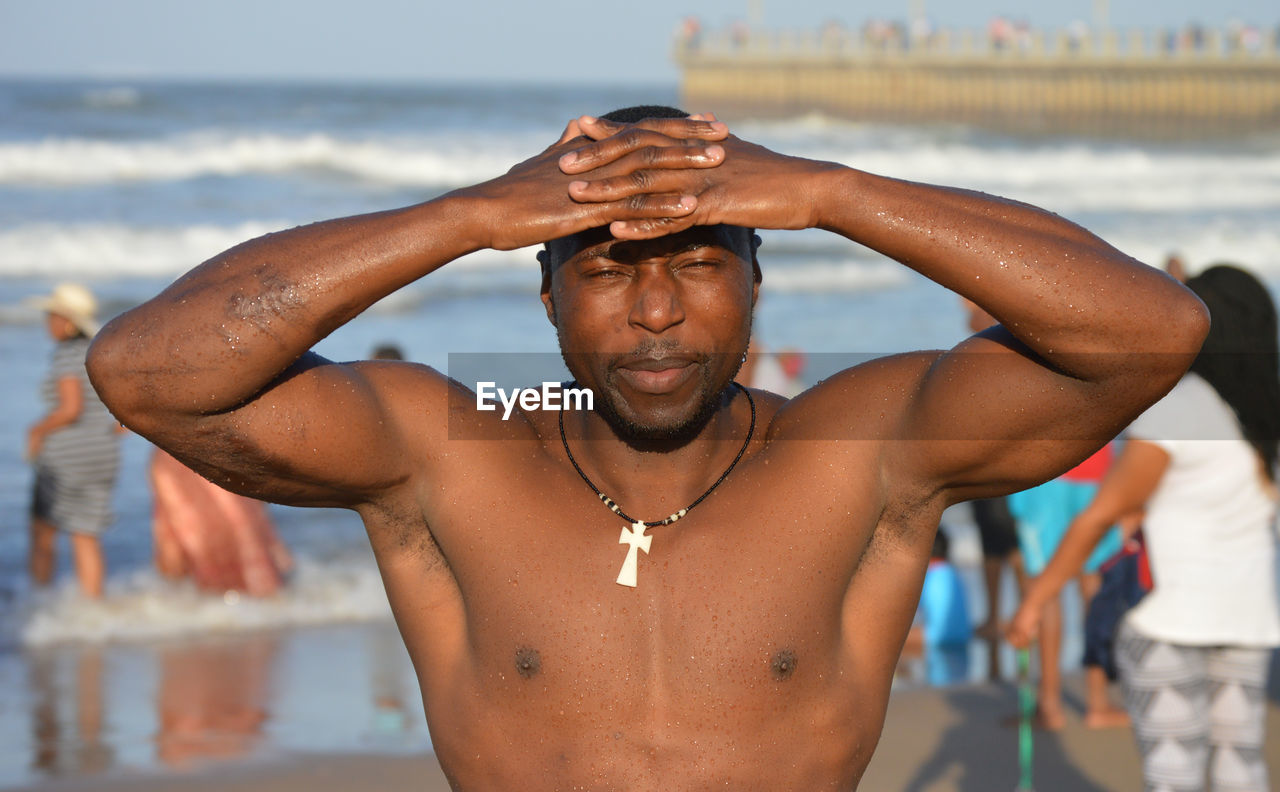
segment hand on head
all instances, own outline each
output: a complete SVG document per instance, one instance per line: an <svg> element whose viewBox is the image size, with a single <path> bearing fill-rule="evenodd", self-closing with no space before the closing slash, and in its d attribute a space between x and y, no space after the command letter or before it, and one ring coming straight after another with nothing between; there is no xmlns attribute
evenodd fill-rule
<svg viewBox="0 0 1280 792"><path fill-rule="evenodd" d="M750 228L797 229L818 225L806 178L832 167L828 164L781 155L730 135L727 126L708 113L677 119L649 119L627 124L583 116L570 124L588 140L584 144L575 138L568 142L574 147L560 157L559 166L564 173L581 177L569 183L569 195L578 203L628 206L631 202L650 210L654 199L679 196L681 210L667 215L644 213L618 217L609 225L613 236L623 239L643 239L677 233L694 225L731 225Z"/></svg>
<svg viewBox="0 0 1280 792"><path fill-rule="evenodd" d="M647 120L636 124L622 125L585 116L569 122L558 141L542 153L511 168L504 176L457 192L482 201L475 237L482 247L512 249L542 243L613 223L651 220L660 227L692 213L698 201L680 186L690 182L689 172L718 166L724 153L717 141L727 135L727 126L701 117ZM571 195L570 184L583 181L579 174L589 174L594 180L610 180L610 195L583 200ZM632 238L658 237L691 226L691 222L679 227ZM677 173L685 174L683 182L670 176Z"/></svg>

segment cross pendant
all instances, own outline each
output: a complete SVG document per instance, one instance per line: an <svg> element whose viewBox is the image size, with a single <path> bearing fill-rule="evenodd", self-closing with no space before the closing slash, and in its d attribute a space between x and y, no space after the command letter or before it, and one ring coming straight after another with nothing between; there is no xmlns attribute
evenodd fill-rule
<svg viewBox="0 0 1280 792"><path fill-rule="evenodd" d="M648 555L652 537L644 534L646 527L643 522L637 522L622 529L619 543L629 545L626 557L615 583L630 587L637 587L638 550L642 550Z"/></svg>

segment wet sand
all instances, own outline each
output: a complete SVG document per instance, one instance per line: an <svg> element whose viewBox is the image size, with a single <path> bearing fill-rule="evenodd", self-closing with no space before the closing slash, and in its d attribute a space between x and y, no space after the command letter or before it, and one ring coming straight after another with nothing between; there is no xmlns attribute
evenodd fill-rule
<svg viewBox="0 0 1280 792"><path fill-rule="evenodd" d="M368 789L389 792L445 790L449 788L432 754L415 678L393 624L380 622L260 631L162 641L28 650L0 657L0 788L37 792L343 792ZM1017 710L1017 689L1010 683L978 683L944 688L901 688L892 693L881 740L860 787L863 792L1013 792L1018 779L1017 731L1010 724ZM1036 732L1034 780L1036 792L1124 792L1141 788L1138 753L1128 728L1094 731L1082 727L1083 679L1076 672L1063 678L1068 724L1059 734ZM1280 774L1280 664L1273 661L1266 756L1274 774Z"/></svg>
<svg viewBox="0 0 1280 792"><path fill-rule="evenodd" d="M1015 729L1002 724L1016 709L1016 691L1008 685L977 685L954 688L898 691L893 694L881 742L860 787L865 792L1004 792L1014 790L1018 777ZM211 764L199 770L167 775L113 773L107 776L62 779L20 788L25 792L169 792L343 792L372 789L388 792L442 792L449 787L432 757L362 755L295 755L245 764ZM1034 782L1037 792L1120 792L1140 788L1138 756L1128 729L1089 731L1080 723L1081 685L1078 675L1067 679L1066 694L1069 716L1067 727L1057 734L1036 733ZM1274 689L1269 709L1268 734L1280 734L1280 711ZM1268 760L1273 770L1280 773L1280 739L1267 741Z"/></svg>
<svg viewBox="0 0 1280 792"><path fill-rule="evenodd" d="M1005 724L1017 711L1017 689L1008 685L979 685L895 693L891 700L882 739L859 789L865 792L1014 792L1019 779L1016 729ZM1132 732L1127 728L1087 730L1081 720L1084 698L1083 677L1074 673L1064 678L1064 698L1068 719L1066 727L1058 733L1035 731L1033 777L1035 792L1128 792L1142 788L1139 758ZM1274 661L1269 704L1267 734L1280 735L1280 683ZM1267 760L1275 778L1280 771L1280 741L1273 737L1266 742Z"/></svg>

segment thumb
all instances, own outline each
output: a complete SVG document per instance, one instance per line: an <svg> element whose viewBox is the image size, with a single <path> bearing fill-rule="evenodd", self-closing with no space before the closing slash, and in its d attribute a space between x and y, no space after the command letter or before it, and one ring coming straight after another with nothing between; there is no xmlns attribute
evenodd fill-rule
<svg viewBox="0 0 1280 792"><path fill-rule="evenodd" d="M554 145L561 145L577 137L584 136L579 123L579 119L576 118L569 121L556 144Z"/></svg>

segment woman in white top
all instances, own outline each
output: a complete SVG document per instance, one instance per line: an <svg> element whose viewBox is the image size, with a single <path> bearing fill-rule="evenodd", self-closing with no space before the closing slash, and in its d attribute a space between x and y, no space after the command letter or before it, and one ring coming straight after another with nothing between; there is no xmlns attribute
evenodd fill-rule
<svg viewBox="0 0 1280 792"><path fill-rule="evenodd" d="M1186 282L1211 310L1212 329L1190 372L1160 401L1130 425L1125 446L1090 506L1076 518L1048 567L1029 590L1008 632L1012 643L1024 647L1037 631L1040 606L1078 571L1093 546L1119 517L1145 507L1144 529L1154 589L1124 617L1117 639L1118 666L1139 747L1147 792L1204 790L1207 775L1216 791L1269 790L1262 751L1269 649L1280 644L1280 596L1277 584L1275 521L1277 442L1280 437L1280 359L1275 306L1262 283L1236 267L1219 265Z"/></svg>

